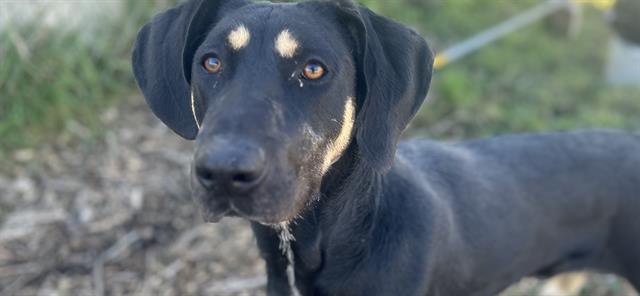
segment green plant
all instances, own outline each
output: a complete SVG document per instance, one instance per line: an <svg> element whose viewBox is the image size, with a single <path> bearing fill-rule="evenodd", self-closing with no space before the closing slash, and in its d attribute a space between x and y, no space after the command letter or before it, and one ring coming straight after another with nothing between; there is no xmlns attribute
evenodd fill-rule
<svg viewBox="0 0 640 296"><path fill-rule="evenodd" d="M115 103L121 98L130 94L134 88L130 67L130 53L134 37L143 22L148 20L154 11L171 4L157 1L140 1L128 0L122 2L121 13L114 18L106 20L88 37L75 30L67 30L45 25L37 17L27 24L14 24L0 29L0 149L0 163L6 162L14 149L37 146L47 142L74 138L67 132L70 125L83 127L89 137L100 133L100 114L105 107Z"/></svg>
<svg viewBox="0 0 640 296"><path fill-rule="evenodd" d="M543 21L512 34L445 68L435 74L430 100L422 109L413 125L412 133L441 138L466 138L512 132L525 132L596 127L624 128L634 130L640 129L640 117L636 116L640 110L640 87L629 86L625 87L607 85L603 79L610 31L600 12L586 9L584 19L584 26L580 35L576 39L561 38L548 32ZM435 49L442 49L456 42L451 36L468 37L537 3L528 1L516 2L484 1L442 1L426 13L419 26L429 37Z"/></svg>

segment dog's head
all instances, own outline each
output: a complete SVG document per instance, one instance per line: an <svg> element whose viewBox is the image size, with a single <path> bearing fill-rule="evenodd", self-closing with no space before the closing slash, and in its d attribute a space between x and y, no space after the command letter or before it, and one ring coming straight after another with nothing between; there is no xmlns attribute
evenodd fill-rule
<svg viewBox="0 0 640 296"><path fill-rule="evenodd" d="M312 200L318 197L323 178L348 147L354 147L357 160L383 172L391 166L400 135L425 98L431 77L432 55L423 38L405 27L346 1L312 1L294 4L253 3L247 0L190 0L182 5L158 15L140 31L133 55L133 68L138 83L153 112L168 126L184 138L197 140L192 172L193 194L208 221L216 221L226 215L238 215L263 223L276 223L292 219Z"/></svg>

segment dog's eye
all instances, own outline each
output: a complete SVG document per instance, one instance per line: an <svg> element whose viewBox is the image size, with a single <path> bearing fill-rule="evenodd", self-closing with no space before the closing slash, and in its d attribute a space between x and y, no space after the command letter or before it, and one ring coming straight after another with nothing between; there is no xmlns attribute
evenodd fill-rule
<svg viewBox="0 0 640 296"><path fill-rule="evenodd" d="M206 58L203 62L203 66L206 71L210 73L218 73L221 71L222 65L221 60L215 56L211 56Z"/></svg>
<svg viewBox="0 0 640 296"><path fill-rule="evenodd" d="M303 72L304 77L309 80L316 80L322 78L325 74L325 68L320 63L316 62L311 62L306 65L305 66Z"/></svg>

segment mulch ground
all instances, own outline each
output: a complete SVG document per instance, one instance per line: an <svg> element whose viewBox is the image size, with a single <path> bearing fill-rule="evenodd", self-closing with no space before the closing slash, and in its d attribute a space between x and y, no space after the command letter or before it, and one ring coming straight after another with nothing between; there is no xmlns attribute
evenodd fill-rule
<svg viewBox="0 0 640 296"><path fill-rule="evenodd" d="M188 173L193 144L179 139L152 116L140 98L131 98L124 106L106 111L100 116L109 128L102 140L91 140L90 132L76 124L70 124L69 131L86 140L73 143L62 141L34 149L19 151L12 155L21 165L10 174L0 175L0 295L263 295L264 264L259 258L248 223L238 219L225 219L217 225L205 224L190 199ZM587 286L588 295L634 295L614 276L591 276L592 280ZM506 295L532 295L540 283L534 280L526 280Z"/></svg>

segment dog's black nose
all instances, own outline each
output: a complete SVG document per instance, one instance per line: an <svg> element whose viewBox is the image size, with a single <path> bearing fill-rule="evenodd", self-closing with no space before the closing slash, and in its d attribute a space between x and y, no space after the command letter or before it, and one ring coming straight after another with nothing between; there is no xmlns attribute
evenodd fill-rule
<svg viewBox="0 0 640 296"><path fill-rule="evenodd" d="M229 193L234 194L247 192L260 184L265 173L266 157L264 150L257 144L248 140L240 139L232 139L219 137L199 148L196 154L195 163L195 171L196 177L202 186L209 190L219 193Z"/></svg>

